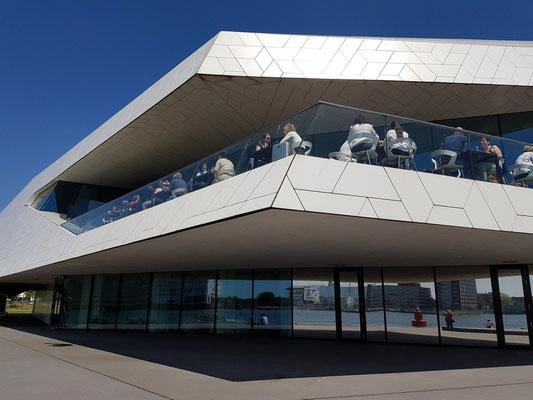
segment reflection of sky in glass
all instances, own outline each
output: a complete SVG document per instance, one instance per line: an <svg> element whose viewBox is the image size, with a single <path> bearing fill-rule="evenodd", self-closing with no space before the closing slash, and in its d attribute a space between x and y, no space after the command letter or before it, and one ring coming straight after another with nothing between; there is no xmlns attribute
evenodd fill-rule
<svg viewBox="0 0 533 400"><path fill-rule="evenodd" d="M500 277L499 279L500 293L518 297L523 297L524 295L520 271L517 271L518 276L504 277Z"/></svg>
<svg viewBox="0 0 533 400"><path fill-rule="evenodd" d="M273 280L256 280L254 283L254 296L257 297L260 293L265 292L273 292L276 297L287 297L289 294L291 285L289 280L279 280L281 281Z"/></svg>
<svg viewBox="0 0 533 400"><path fill-rule="evenodd" d="M252 286L251 280L225 280L219 280L218 293L218 297L232 297L234 296L240 298L251 298Z"/></svg>

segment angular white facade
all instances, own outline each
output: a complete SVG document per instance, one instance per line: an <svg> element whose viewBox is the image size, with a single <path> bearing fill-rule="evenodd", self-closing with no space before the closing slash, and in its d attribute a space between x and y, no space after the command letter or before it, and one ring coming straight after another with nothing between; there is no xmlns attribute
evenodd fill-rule
<svg viewBox="0 0 533 400"><path fill-rule="evenodd" d="M290 267L305 266L348 265L361 266L442 265L531 264L533 259L527 250L533 238L533 191L523 188L409 171L301 156L289 157L76 236L30 206L40 192L59 180L109 186L139 187L156 178L199 159L322 100L427 120L533 111L533 43L525 42L333 37L221 32L30 182L0 214L0 281L7 283L50 283L56 275L87 273L199 269L217 266L246 268L252 264ZM191 257L175 257L192 252L199 239L210 243L210 251ZM498 243L497 250L489 255L471 251L478 243ZM266 234L274 251L265 252L258 247ZM349 246L356 241L364 248L354 256ZM296 248L305 249L296 258ZM379 253L384 246L391 251Z"/></svg>

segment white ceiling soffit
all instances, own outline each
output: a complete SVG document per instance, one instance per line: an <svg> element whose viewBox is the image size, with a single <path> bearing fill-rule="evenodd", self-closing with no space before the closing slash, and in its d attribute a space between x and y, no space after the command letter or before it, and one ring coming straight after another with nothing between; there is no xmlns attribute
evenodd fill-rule
<svg viewBox="0 0 533 400"><path fill-rule="evenodd" d="M57 179L119 187L134 188L198 160L300 111L315 104L320 100L424 120L432 120L533 110L533 87L453 84L442 83L370 81L295 78L257 78L196 75L168 96L93 150L59 175Z"/></svg>
<svg viewBox="0 0 533 400"><path fill-rule="evenodd" d="M455 266L457 272L465 265L477 266L502 264L509 260L518 263L529 264L532 260L531 254L522 250L530 246L531 236L527 234L512 233L428 224L419 224L370 218L361 218L275 209L271 209L207 225L94 253L89 255L2 277L2 282L49 282L57 275L68 274L129 273L155 271L183 271L225 269L268 268L308 268L341 266L394 267ZM498 243L497 250L491 253L475 251L480 243Z"/></svg>

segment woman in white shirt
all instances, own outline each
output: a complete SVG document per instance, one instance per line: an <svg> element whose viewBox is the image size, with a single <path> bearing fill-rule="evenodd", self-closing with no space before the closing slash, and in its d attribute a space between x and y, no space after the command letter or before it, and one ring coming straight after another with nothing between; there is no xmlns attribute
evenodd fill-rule
<svg viewBox="0 0 533 400"><path fill-rule="evenodd" d="M401 125L394 121L390 125L389 130L386 135L385 140L385 148L389 150L390 143L394 140L402 138L409 138L408 133L404 131ZM407 155L413 155L416 151L416 144L413 140L412 143L409 147L406 143L394 143L390 149L392 154Z"/></svg>
<svg viewBox="0 0 533 400"><path fill-rule="evenodd" d="M533 165L533 146L529 145L525 145L522 152L517 158L515 164ZM520 168L515 170L515 177L514 175L515 180L525 178L529 174L530 170L524 168Z"/></svg>
<svg viewBox="0 0 533 400"><path fill-rule="evenodd" d="M372 125L360 114L354 121L352 125L349 130L348 138L341 147L340 152L342 152L349 156L351 156L353 152L368 150L366 147L358 148L362 145L366 145L366 142L369 142L368 145L373 146L373 144L369 138L357 138L350 140L350 136L352 136L358 133L367 132L375 136L378 144L382 144L377 133L375 131Z"/></svg>
<svg viewBox="0 0 533 400"><path fill-rule="evenodd" d="M283 127L284 136L280 142L281 143L287 142L292 144L297 143L302 141L302 139L296 131L296 128L294 124L289 122Z"/></svg>

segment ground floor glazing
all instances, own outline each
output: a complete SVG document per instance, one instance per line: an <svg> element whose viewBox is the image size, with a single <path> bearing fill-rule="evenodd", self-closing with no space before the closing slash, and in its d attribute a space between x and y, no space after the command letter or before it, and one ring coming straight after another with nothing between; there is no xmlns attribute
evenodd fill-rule
<svg viewBox="0 0 533 400"><path fill-rule="evenodd" d="M59 278L56 290L55 320L62 329L109 329L161 332L273 335L330 339L348 339L377 342L495 346L511 345L530 346L533 336L532 286L533 278L527 266L494 266L490 267L366 268L340 268L232 270L64 276Z"/></svg>

